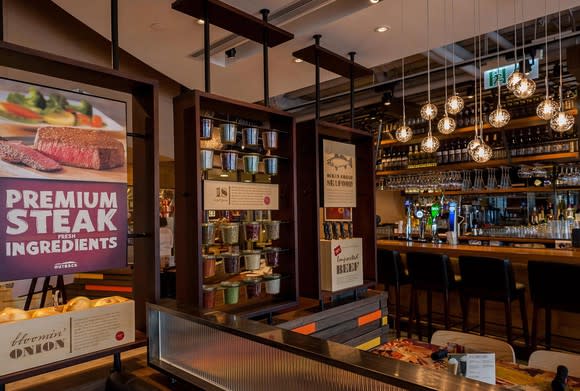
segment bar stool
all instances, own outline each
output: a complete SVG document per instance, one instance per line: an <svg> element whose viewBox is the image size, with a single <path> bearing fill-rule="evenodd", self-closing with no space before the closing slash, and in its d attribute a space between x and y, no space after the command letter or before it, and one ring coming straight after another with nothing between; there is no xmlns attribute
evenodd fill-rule
<svg viewBox="0 0 580 391"><path fill-rule="evenodd" d="M505 307L505 317L507 341L511 345L513 338L511 305L514 300L519 300L523 332L526 348L529 344L529 337L527 315L525 301L525 285L515 282L512 264L508 259L501 259L471 256L460 256L459 261L462 283L461 288L463 311L463 330L467 332L469 299L478 297L480 310L480 335L485 335L485 300L503 302Z"/></svg>
<svg viewBox="0 0 580 391"><path fill-rule="evenodd" d="M395 326L397 338L400 338L401 334L400 319L401 321L401 307L400 303L401 285L406 285L410 284L409 276L405 269L398 251L394 251L379 249L377 253L377 260L378 278L379 282L384 284L387 291L390 286L394 287L395 295Z"/></svg>
<svg viewBox="0 0 580 391"><path fill-rule="evenodd" d="M542 307L545 311L545 345L547 349L551 349L551 311L556 310L575 313L580 313L580 303L577 286L580 279L580 265L540 261L528 261L528 273L530 292L533 304L532 331L532 348L536 350L537 342L537 334L538 312Z"/></svg>
<svg viewBox="0 0 580 391"><path fill-rule="evenodd" d="M409 333L412 329L412 323L416 314L417 328L417 334L421 340L422 334L420 324L420 317L417 290L423 290L427 292L427 300L428 322L429 333L431 336L432 330L432 292L439 292L443 294L444 310L444 320L446 329L450 329L449 308L449 292L458 289L459 278L455 276L448 255L417 252L412 252L407 254L407 265L411 282L411 300L409 322Z"/></svg>

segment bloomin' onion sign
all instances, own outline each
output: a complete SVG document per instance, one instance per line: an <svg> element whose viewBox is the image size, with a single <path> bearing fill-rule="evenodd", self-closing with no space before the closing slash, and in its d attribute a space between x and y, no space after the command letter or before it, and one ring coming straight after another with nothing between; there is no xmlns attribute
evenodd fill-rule
<svg viewBox="0 0 580 391"><path fill-rule="evenodd" d="M0 281L105 269L126 266L127 224L126 104L122 102L0 79Z"/></svg>

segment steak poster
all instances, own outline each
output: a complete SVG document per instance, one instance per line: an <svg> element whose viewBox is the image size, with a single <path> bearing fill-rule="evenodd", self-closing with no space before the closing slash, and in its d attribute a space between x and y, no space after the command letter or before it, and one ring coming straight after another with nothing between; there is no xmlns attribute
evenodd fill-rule
<svg viewBox="0 0 580 391"><path fill-rule="evenodd" d="M4 79L0 80L0 281L14 280L105 269L125 266L127 261L127 179L126 104L123 102Z"/></svg>

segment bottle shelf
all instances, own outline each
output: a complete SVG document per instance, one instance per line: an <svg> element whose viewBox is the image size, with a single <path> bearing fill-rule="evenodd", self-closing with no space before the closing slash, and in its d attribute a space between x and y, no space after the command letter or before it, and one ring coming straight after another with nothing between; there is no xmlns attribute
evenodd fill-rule
<svg viewBox="0 0 580 391"><path fill-rule="evenodd" d="M499 189L484 189L462 190L451 190L443 192L438 191L434 192L404 193L408 195L431 196L439 196L443 194L450 196L488 195L516 194L521 193L550 193L554 191L554 187L509 187L511 188ZM580 187L565 187L561 188L556 188L556 192L575 191L580 191Z"/></svg>
<svg viewBox="0 0 580 391"><path fill-rule="evenodd" d="M536 116L529 117L524 117L511 120L508 125L502 128L493 128L489 123L485 123L483 128L484 130L491 129L498 131L516 129L523 127L537 126L542 125L547 123L547 121L543 120ZM451 135L443 135L434 130L434 134L441 140L446 140L455 138L459 135L474 132L475 126L469 126L456 129ZM410 141L406 143L400 143L398 140L394 139L385 140L381 141L381 146L390 145L406 145L415 144L423 139L427 135L424 133L422 134L414 135ZM571 109L566 112L575 116L579 113L577 109Z"/></svg>
<svg viewBox="0 0 580 391"><path fill-rule="evenodd" d="M450 164L428 167L411 168L396 170L386 170L376 172L376 177L385 176L411 174L422 171L448 171L474 169L479 168L496 167L528 163L543 162L553 162L562 163L575 161L579 159L579 152L567 152L565 153L554 153L550 154L525 156L512 158L511 161L507 159L501 159L491 160L485 163L467 162L454 164Z"/></svg>

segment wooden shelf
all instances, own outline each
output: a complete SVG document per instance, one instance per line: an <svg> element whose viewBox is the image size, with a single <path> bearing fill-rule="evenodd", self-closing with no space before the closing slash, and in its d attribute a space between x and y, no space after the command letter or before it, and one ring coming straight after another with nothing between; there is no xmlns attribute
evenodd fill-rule
<svg viewBox="0 0 580 391"><path fill-rule="evenodd" d="M494 190L485 189L461 191L453 190L442 192L438 191L434 192L412 193L404 193L407 195L434 196L439 196L443 194L451 196L454 195L464 196L471 195L489 195L506 194L529 193L551 193L555 190L551 187L510 187L512 188L500 189L492 189ZM565 187L556 189L557 192L573 191L579 191L580 187Z"/></svg>
<svg viewBox="0 0 580 391"><path fill-rule="evenodd" d="M502 128L494 128L488 123L484 123L484 130L489 129L499 132L503 130L508 130L521 128L523 126L537 126L548 123L544 120L543 120L536 116L529 117L525 117L511 120L509 124ZM434 132L440 140L444 140L456 138L457 135L462 135L467 133L474 132L475 126L469 126L456 129L455 132L449 135L444 135L437 132ZM415 136L407 143L401 143L395 139L385 140L381 141L381 145L389 145L398 144L402 145L407 144L413 144L423 139L427 134L420 134ZM577 109L567 110L567 112L575 116L579 113Z"/></svg>
<svg viewBox="0 0 580 391"><path fill-rule="evenodd" d="M319 59L320 67L329 71L347 78L350 78L351 74L351 67L354 67L353 72L354 78L374 75L372 70L361 65L320 46L315 44L297 51L293 53L293 56L309 63L314 64L316 63L316 56L318 53Z"/></svg>
<svg viewBox="0 0 580 391"><path fill-rule="evenodd" d="M207 2L210 23L223 29L244 37L258 43L263 44L265 33L267 33L267 43L269 47L275 47L294 38L293 34L266 22L261 19L249 14L218 0L177 0L172 5L173 9L198 19L204 19L204 3Z"/></svg>
<svg viewBox="0 0 580 391"><path fill-rule="evenodd" d="M526 163L547 162L561 163L575 161L579 159L579 152L567 152L565 153L559 153L527 156L512 158L511 162L506 159L491 160L484 163L468 162L455 164L451 164L429 167L412 168L397 170L392 170L378 171L375 176L380 176L399 175L410 174L423 171L447 171L462 170L513 165Z"/></svg>
<svg viewBox="0 0 580 391"><path fill-rule="evenodd" d="M531 243L550 244L554 244L556 239L538 238L529 238L513 237L489 236L480 236L464 235L459 237L459 240L467 241L468 240L493 241L499 241L517 243Z"/></svg>

